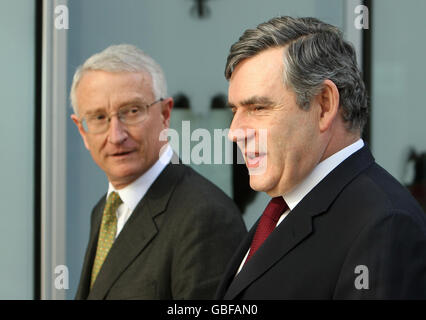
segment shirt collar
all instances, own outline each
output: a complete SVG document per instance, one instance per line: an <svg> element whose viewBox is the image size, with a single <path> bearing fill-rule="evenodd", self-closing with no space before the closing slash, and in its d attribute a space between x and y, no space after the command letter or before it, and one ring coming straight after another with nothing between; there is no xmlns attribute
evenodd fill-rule
<svg viewBox="0 0 426 320"><path fill-rule="evenodd" d="M110 182L109 183L108 191L107 196L108 197L110 193L114 191L118 193L121 199L126 206L132 211L136 208L137 205L144 196L152 184L168 164L171 160L173 155L173 151L169 144L167 144L166 148L154 165L147 171L137 179L129 185L122 189L116 190Z"/></svg>
<svg viewBox="0 0 426 320"><path fill-rule="evenodd" d="M348 146L324 160L317 165L307 177L292 190L283 197L290 209L293 210L302 199L323 179L334 169L347 158L354 153L363 147L364 143L361 138L354 143Z"/></svg>

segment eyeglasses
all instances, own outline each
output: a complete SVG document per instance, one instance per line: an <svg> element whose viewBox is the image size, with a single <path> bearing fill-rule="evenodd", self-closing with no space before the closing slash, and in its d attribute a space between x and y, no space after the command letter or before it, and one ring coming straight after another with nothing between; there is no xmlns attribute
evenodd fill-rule
<svg viewBox="0 0 426 320"><path fill-rule="evenodd" d="M125 106L121 108L116 112L112 113L108 113L103 111L98 112L84 116L80 121L82 125L84 130L92 134L98 134L106 132L108 130L109 126L112 116L116 114L120 122L126 125L134 125L139 123L145 120L148 115L148 108L155 104L164 100L165 99L161 98L148 105L133 105Z"/></svg>

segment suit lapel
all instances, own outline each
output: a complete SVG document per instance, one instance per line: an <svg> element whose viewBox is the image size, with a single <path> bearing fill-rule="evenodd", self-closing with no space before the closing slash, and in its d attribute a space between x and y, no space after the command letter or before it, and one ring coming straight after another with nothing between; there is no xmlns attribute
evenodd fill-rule
<svg viewBox="0 0 426 320"><path fill-rule="evenodd" d="M81 299L85 299L88 297L90 289L90 284L92 268L96 253L99 230L106 201L106 195L104 195L94 208L92 218L90 236L85 256L78 289L77 293L75 298L79 300Z"/></svg>
<svg viewBox="0 0 426 320"><path fill-rule="evenodd" d="M242 261L246 254L252 241L259 219L249 231L244 239L239 246L230 260L224 273L224 275L218 287L216 294L216 299L222 299L224 296L227 289L234 278Z"/></svg>
<svg viewBox="0 0 426 320"><path fill-rule="evenodd" d="M150 188L147 193L135 209L114 243L99 273L92 289L89 294L88 299L103 299L116 280L129 265L149 244L158 232L158 228L155 222L155 217L163 213L166 209L170 197L178 181L183 174L185 166L169 164L160 175Z"/></svg>
<svg viewBox="0 0 426 320"><path fill-rule="evenodd" d="M295 208L277 228L271 234L258 250L246 264L232 282L223 299L233 299L244 289L263 274L287 254L290 250L296 246L312 232L312 223L310 215L302 211ZM257 225L257 223L250 232L254 234L254 230ZM249 248L251 241L247 246L246 251Z"/></svg>
<svg viewBox="0 0 426 320"><path fill-rule="evenodd" d="M245 265L237 276L232 280L251 242L257 224L252 228L248 236L244 242L244 247L235 257L229 269L226 280L223 284L224 288L220 289L224 292L227 284L232 281L228 289L224 295L219 295L227 299L234 299L246 288L263 274L281 259L286 256L289 252L312 234L312 221L314 217L322 213L326 212L334 200L345 186L375 161L367 147L363 147L344 161L337 167L312 190L305 197L289 214L284 220L271 234L249 261Z"/></svg>

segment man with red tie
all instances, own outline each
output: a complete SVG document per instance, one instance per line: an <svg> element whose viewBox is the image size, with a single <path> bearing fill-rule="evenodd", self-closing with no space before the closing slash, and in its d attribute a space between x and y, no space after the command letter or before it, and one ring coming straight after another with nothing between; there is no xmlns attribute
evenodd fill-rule
<svg viewBox="0 0 426 320"><path fill-rule="evenodd" d="M366 90L357 66L355 51L337 28L313 18L277 17L251 30L247 30L231 48L224 73L229 81L229 104L234 114L230 129L229 137L237 143L243 154L250 174L250 184L253 189L267 193L273 198L262 215L235 253L222 279L216 297L224 299L426 299L426 216L409 192L387 172L377 164L361 137L368 111ZM266 133L266 139L261 139L262 133Z"/></svg>

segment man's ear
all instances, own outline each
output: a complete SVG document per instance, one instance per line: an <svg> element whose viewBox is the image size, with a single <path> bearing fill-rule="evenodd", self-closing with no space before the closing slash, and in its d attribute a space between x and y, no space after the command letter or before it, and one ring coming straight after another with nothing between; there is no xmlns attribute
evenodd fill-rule
<svg viewBox="0 0 426 320"><path fill-rule="evenodd" d="M86 133L83 128L83 127L80 122L77 116L78 115L73 114L72 113L71 118L77 127L80 134L83 140L84 144L86 148L86 149L90 150L89 147L88 141L87 140Z"/></svg>
<svg viewBox="0 0 426 320"><path fill-rule="evenodd" d="M170 97L165 99L161 102L161 114L163 122L163 124L165 128L169 128L171 113L174 103L173 98Z"/></svg>
<svg viewBox="0 0 426 320"><path fill-rule="evenodd" d="M331 126L338 115L339 107L339 92L337 86L332 81L327 79L323 82L323 86L321 90L317 95L315 99L320 108L319 127L321 133L327 131Z"/></svg>

